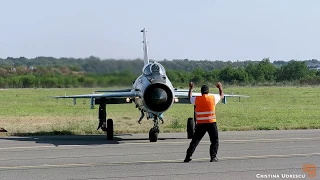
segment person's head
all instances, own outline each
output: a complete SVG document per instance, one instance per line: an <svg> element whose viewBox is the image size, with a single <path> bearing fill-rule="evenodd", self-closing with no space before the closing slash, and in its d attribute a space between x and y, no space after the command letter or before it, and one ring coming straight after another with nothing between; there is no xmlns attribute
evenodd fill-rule
<svg viewBox="0 0 320 180"><path fill-rule="evenodd" d="M209 87L207 85L203 85L201 88L201 93L204 94L208 94L209 92Z"/></svg>

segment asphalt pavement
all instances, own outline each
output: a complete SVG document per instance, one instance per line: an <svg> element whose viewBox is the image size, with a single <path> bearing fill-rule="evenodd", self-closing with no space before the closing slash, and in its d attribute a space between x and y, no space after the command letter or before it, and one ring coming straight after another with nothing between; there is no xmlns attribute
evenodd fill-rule
<svg viewBox="0 0 320 180"><path fill-rule="evenodd" d="M150 179L154 180L161 179L213 179L234 180L243 179L247 180L254 179L306 179L317 176L313 179L320 179L320 130L288 130L284 131L261 131L219 132L220 144L218 155L220 162L209 162L209 148L210 142L207 133L199 144L190 163L183 163L186 150L191 140L186 138L187 133L159 133L159 141L151 143L148 139L148 134L127 134L115 135L115 140L110 141L103 135L67 136L0 137L0 174L1 180L21 179L26 180L68 180L82 180L87 179L91 180L110 179Z"/></svg>

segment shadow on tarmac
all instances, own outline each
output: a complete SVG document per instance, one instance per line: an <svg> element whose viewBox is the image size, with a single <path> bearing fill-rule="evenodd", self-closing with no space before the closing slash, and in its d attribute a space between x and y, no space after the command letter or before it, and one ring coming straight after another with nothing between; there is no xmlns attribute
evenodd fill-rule
<svg viewBox="0 0 320 180"><path fill-rule="evenodd" d="M39 132L37 133L23 133L15 134L11 136L0 137L0 140L21 141L33 141L36 143L47 144L51 144L56 146L63 145L96 145L115 144L119 144L122 142L120 141L132 142L137 141L142 142L140 141L147 142L151 143L153 142L149 142L148 134L144 135L147 137L143 138L137 138L133 137L133 134L115 134L113 140L107 140L107 138L106 134L96 135L75 135L70 132ZM159 137L157 142L170 139L187 139L185 138L163 138Z"/></svg>

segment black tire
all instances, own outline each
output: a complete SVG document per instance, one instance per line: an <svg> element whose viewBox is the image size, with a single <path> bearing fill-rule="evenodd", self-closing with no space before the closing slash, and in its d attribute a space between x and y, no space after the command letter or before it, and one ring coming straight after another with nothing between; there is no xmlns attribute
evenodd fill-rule
<svg viewBox="0 0 320 180"><path fill-rule="evenodd" d="M150 142L157 142L158 138L159 130L155 128L151 128L149 132L149 138Z"/></svg>
<svg viewBox="0 0 320 180"><path fill-rule="evenodd" d="M194 137L195 127L195 122L193 118L188 118L187 125L187 135L188 139L192 139Z"/></svg>
<svg viewBox="0 0 320 180"><path fill-rule="evenodd" d="M107 140L113 140L114 133L113 128L114 130L113 124L113 120L112 119L108 119L107 122Z"/></svg>

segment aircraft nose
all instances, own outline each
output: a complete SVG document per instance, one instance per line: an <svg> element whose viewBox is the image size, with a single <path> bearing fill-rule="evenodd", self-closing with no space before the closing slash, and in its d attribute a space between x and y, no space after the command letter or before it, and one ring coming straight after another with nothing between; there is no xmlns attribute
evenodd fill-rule
<svg viewBox="0 0 320 180"><path fill-rule="evenodd" d="M166 91L160 88L155 88L152 93L151 100L152 98L152 104L156 105L160 105L166 103L168 98L167 95L167 93L165 92Z"/></svg>

